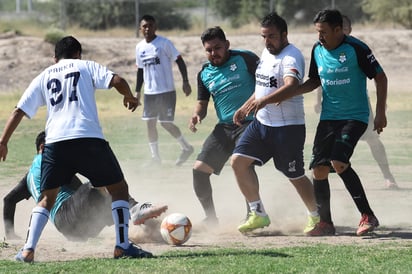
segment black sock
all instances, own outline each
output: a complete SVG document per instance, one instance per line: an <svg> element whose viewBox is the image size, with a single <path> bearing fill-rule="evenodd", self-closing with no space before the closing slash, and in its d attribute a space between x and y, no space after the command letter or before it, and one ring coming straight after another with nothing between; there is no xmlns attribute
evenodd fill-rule
<svg viewBox="0 0 412 274"><path fill-rule="evenodd" d="M333 224L331 216L330 203L330 188L328 179L320 180L313 179L314 190L317 204L319 213L321 220L330 224Z"/></svg>
<svg viewBox="0 0 412 274"><path fill-rule="evenodd" d="M212 189L210 179L210 174L206 173L193 169L193 185L195 193L197 196L204 210L207 217L216 218L216 213L213 200L212 193Z"/></svg>
<svg viewBox="0 0 412 274"><path fill-rule="evenodd" d="M374 214L372 210L369 205L365 192L361 183L360 179L354 170L349 166L345 171L340 174L338 174L342 179L344 183L346 188L349 192L358 209L361 214L374 215Z"/></svg>

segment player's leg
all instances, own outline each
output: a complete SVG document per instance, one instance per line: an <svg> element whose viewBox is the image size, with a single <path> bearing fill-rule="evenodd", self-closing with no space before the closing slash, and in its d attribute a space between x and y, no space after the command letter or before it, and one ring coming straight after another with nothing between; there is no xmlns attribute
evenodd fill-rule
<svg viewBox="0 0 412 274"><path fill-rule="evenodd" d="M352 155L358 141L366 129L367 124L356 121L346 121L337 132L335 145L331 155L332 165L337 173L343 181L355 204L362 216L359 228L357 232L358 235L363 235L374 230L379 224L378 221L369 205L367 197L359 177L355 171L352 168L350 164L350 158Z"/></svg>
<svg viewBox="0 0 412 274"><path fill-rule="evenodd" d="M324 121L320 121L317 127L316 133L313 146L310 167L312 170L314 192L320 218L320 222L315 227L312 231L307 232L307 235L312 236L320 236L335 235L335 230L331 215L330 200L331 196L328 176L330 169L330 155L334 141L333 129L330 122Z"/></svg>
<svg viewBox="0 0 412 274"><path fill-rule="evenodd" d="M238 229L241 233L249 232L258 228L262 228L269 225L270 221L260 197L259 190L259 183L257 175L254 168L254 164L262 165L268 161L272 157L272 153L268 146L262 142L262 131L267 130L267 128L262 126L257 120L254 120L246 129L238 141L233 153L231 160L231 165L235 175L239 188L247 201L249 205L251 213L245 223L239 226ZM266 131L264 137L267 133Z"/></svg>
<svg viewBox="0 0 412 274"><path fill-rule="evenodd" d="M160 106L159 111L159 121L161 125L170 135L174 137L179 144L181 148L181 152L175 163L178 166L182 165L186 161L194 151L193 145L190 145L174 122L175 111L176 103L176 92L172 91L158 95L158 105Z"/></svg>
<svg viewBox="0 0 412 274"><path fill-rule="evenodd" d="M147 130L149 146L151 154L151 161L146 165L148 166L161 164L161 159L159 151L158 142L157 120L158 116L159 107L157 103L157 95L148 95L144 94L144 107L143 111L142 120L146 121Z"/></svg>
<svg viewBox="0 0 412 274"><path fill-rule="evenodd" d="M116 244L114 254L114 258L127 257L140 258L153 256L150 252L146 252L130 243L128 238L129 216L129 204L128 200L129 196L128 187L120 166L114 154L109 145L105 140L97 139L80 139L76 142L76 149L73 148L78 155L78 159L74 163L78 172L90 180L94 187L105 187L111 196L112 217L114 222L115 228Z"/></svg>
<svg viewBox="0 0 412 274"><path fill-rule="evenodd" d="M210 178L211 174L219 175L225 164L232 153L234 146L234 142L231 140L232 130L225 129L224 125L217 124L209 136L207 137L202 146L201 152L198 154L197 159L193 167L193 185L194 191L206 215L204 222L209 223L216 223L218 222L215 208L213 200L212 189Z"/></svg>

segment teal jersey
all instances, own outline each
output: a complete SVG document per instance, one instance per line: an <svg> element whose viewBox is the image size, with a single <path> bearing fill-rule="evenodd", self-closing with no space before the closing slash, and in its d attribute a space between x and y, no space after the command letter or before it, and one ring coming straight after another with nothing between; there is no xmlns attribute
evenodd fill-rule
<svg viewBox="0 0 412 274"><path fill-rule="evenodd" d="M34 158L31 166L27 176L27 187L30 193L34 200L38 203L40 199L41 191L40 179L41 175L41 167L42 155L38 153ZM66 186L62 186L56 198L55 203L50 212L50 220L54 223L55 216L57 212L65 200L66 201L74 192L74 190Z"/></svg>
<svg viewBox="0 0 412 274"><path fill-rule="evenodd" d="M259 57L250 51L238 50L230 50L230 58L221 66L214 66L209 62L203 65L202 69L198 74L198 100L204 100L209 101L211 95L212 96L216 113L219 121L218 123L233 124L233 115L250 97L253 94L255 86L255 72L259 61ZM249 116L245 120L252 120L254 116Z"/></svg>
<svg viewBox="0 0 412 274"><path fill-rule="evenodd" d="M316 78L320 79L322 90L322 108L320 120L355 120L368 123L369 115L369 111L367 91L367 78L375 78L376 74L383 71L380 65L375 58L368 46L358 39L351 36L346 36L341 45L335 49L331 50L326 50L318 41L314 46L312 50L311 62L309 70L309 78Z"/></svg>

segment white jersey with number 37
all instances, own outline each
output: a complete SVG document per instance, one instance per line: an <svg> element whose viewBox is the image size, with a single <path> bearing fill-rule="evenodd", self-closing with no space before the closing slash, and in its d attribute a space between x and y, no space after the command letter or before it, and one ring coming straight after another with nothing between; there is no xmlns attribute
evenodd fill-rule
<svg viewBox="0 0 412 274"><path fill-rule="evenodd" d="M77 138L104 138L98 118L95 96L95 89L108 89L114 73L103 66L93 61L82 60L78 59L62 59L57 63L49 67L34 79L26 90L18 103L17 107L25 112L30 119L35 115L39 107L45 105L47 106L46 137L46 143L50 143Z"/></svg>

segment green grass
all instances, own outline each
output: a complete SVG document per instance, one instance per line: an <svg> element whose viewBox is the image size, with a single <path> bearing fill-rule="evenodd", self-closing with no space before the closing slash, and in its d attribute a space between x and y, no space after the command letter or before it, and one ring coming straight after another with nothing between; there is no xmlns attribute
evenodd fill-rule
<svg viewBox="0 0 412 274"><path fill-rule="evenodd" d="M406 244L402 245L386 244L368 246L332 245L319 244L319 245L301 247L250 249L246 248L214 249L193 252L183 251L167 252L154 259L132 260L96 259L85 259L73 261L26 264L10 261L1 261L0 272L5 273L411 273L410 263L412 258L411 250L412 244Z"/></svg>
<svg viewBox="0 0 412 274"><path fill-rule="evenodd" d="M397 243L376 243L369 245L333 245L323 244L276 248L249 249L243 246L236 248L210 248L199 251L179 251L167 252L152 260L134 260L88 259L60 262L41 262L33 264L23 264L8 260L0 260L0 273L176 273L180 272L187 273L412 273L411 265L412 257L412 243L407 241ZM105 135L120 161L137 162L147 158L148 150L145 124L141 119L141 109L132 114L122 107L121 97L115 91L98 93L97 97L101 121ZM392 167L403 171L398 174L398 181L409 181L412 174L410 161L412 153L411 142L411 122L410 118L412 93L393 94L390 99L388 112L389 126L382 135ZM34 138L38 132L44 128L45 112L42 108L33 120L24 119L10 141L7 161L0 163L0 184L20 178L26 170L35 152ZM199 133L191 134L187 129L187 124L195 102L195 96L185 97L178 91L178 103L176 121L191 143L193 143L198 149L216 121L213 108L209 109L209 116L199 127ZM308 160L318 115L313 113L314 96L306 95L307 143L305 149L305 156ZM1 131L20 94L1 94L0 99L0 129ZM361 169L376 165L371 158L369 149L364 142L360 142L352 161ZM161 151L166 159L176 154L176 145L163 130L159 130ZM6 241L0 244L0 250L9 248Z"/></svg>

